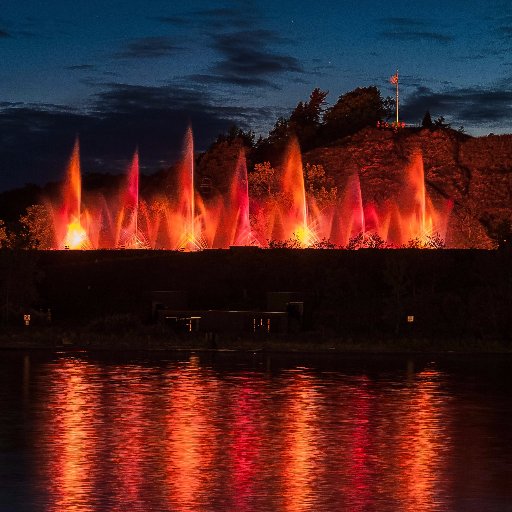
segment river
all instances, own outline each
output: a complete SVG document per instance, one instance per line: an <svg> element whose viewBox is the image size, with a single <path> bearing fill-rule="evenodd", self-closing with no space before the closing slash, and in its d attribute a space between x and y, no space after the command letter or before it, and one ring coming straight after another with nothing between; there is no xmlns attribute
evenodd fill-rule
<svg viewBox="0 0 512 512"><path fill-rule="evenodd" d="M0 510L12 512L197 511L291 511L405 511L418 512L451 511L512 511L512 357L463 355L378 355L225 353L161 353L157 354L55 353L4 351L0 355Z"/></svg>

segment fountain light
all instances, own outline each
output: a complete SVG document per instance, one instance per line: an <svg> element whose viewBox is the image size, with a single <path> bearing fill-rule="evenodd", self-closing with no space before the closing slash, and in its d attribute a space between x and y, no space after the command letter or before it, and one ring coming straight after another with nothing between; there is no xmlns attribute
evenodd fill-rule
<svg viewBox="0 0 512 512"><path fill-rule="evenodd" d="M84 249L87 242L87 234L78 221L74 221L67 225L67 232L63 243L64 247L71 249Z"/></svg>
<svg viewBox="0 0 512 512"><path fill-rule="evenodd" d="M139 154L135 151L119 193L110 198L82 197L79 146L76 142L69 162L59 202L51 205L56 247L74 249L124 248L129 249L162 249L188 251L246 245L265 247L271 241L282 243L293 239L301 247L318 247L319 239L333 246L345 247L358 236L365 242L366 232L394 247L406 246L412 240L419 246L428 246L433 237L445 237L451 207L436 208L427 192L422 155L416 151L404 171L398 194L378 204L374 199L365 197L367 183L357 172L348 176L339 196L327 203L317 202L305 184L302 156L297 140L291 140L281 165L272 176L272 190L269 194L253 198L249 196L248 173L245 154L241 151L231 169L226 169L229 181L223 192L201 197L194 185L194 156L192 131L189 127L186 133L182 157L159 196L139 200Z"/></svg>

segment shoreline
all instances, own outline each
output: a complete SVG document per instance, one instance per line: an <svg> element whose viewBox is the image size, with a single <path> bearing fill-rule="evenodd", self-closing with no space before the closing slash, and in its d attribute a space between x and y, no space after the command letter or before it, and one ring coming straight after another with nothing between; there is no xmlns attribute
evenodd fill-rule
<svg viewBox="0 0 512 512"><path fill-rule="evenodd" d="M207 341L202 336L177 336L173 333L131 332L123 334L87 332L50 327L42 329L16 329L0 334L0 350L31 350L53 352L105 351L116 352L220 352L322 354L512 354L512 344L505 341L470 338L464 339L431 338L423 337L369 338L354 339L323 335L316 333L301 333L296 336L259 338L220 338L213 343Z"/></svg>

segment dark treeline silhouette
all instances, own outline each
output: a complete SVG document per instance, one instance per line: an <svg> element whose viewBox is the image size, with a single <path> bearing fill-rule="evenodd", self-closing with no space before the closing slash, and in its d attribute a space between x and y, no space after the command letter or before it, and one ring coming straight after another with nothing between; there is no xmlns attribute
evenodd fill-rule
<svg viewBox="0 0 512 512"><path fill-rule="evenodd" d="M308 151L316 147L325 146L345 137L351 135L368 126L375 126L378 122L389 120L392 116L395 103L391 97L383 98L379 89L375 86L357 88L340 96L334 105L326 107L328 91L323 91L319 88L315 88L307 101L300 101L287 117L278 118L267 137L260 137L256 140L254 132L234 126L225 134L219 135L214 145L239 139L249 151L251 162L257 162L268 161L275 162L276 158L280 158L291 137L297 137L302 151Z"/></svg>
<svg viewBox="0 0 512 512"><path fill-rule="evenodd" d="M46 251L0 251L1 307L5 324L21 325L23 311L30 311L30 305L43 305L52 309L54 324L85 328L101 319L113 318L118 315L143 323L151 321L151 290L180 290L188 295L190 309L264 309L268 291L295 291L304 295L304 331L316 333L311 340L333 337L354 340L365 339L378 340L406 338L445 340L444 349L449 349L453 343L472 340L512 342L512 318L509 313L512 300L512 252L467 250L424 251L414 249L349 251L317 250L294 250L277 248L272 250L227 250L205 251L192 255L175 251ZM409 324L407 316L414 316L414 322Z"/></svg>

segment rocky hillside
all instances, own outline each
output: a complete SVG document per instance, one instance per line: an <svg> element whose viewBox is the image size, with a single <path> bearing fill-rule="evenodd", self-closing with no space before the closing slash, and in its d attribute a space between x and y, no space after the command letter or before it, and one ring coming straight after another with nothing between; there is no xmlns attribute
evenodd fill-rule
<svg viewBox="0 0 512 512"><path fill-rule="evenodd" d="M490 248L496 246L496 239L509 229L508 223L512 218L512 135L491 136L474 138L449 129L432 130L426 129L404 129L397 133L385 129L367 128L352 136L342 139L327 147L316 148L303 155L303 163L322 164L327 174L333 177L339 190L343 191L347 178L355 173L359 174L364 202L372 202L378 205L389 199L397 196L403 183L406 169L415 153L420 151L423 157L425 178L427 190L435 205L446 204L447 199L454 201L446 237L447 246L457 248ZM224 143L204 155L198 167L199 180L204 176L212 177L214 189L226 190L226 182L229 178L226 168L236 161L238 147Z"/></svg>
<svg viewBox="0 0 512 512"><path fill-rule="evenodd" d="M322 164L327 173L335 177L339 186L352 173L359 173L364 200L380 204L386 199L397 195L404 178L404 171L415 153L420 151L423 157L425 178L428 193L436 204L448 199L453 200L453 208L446 237L447 244L452 247L493 247L493 238L502 223L510 220L512 211L512 135L493 136L472 138L451 130L404 130L398 133L388 130L366 129L332 147L316 149L304 155L305 162Z"/></svg>

